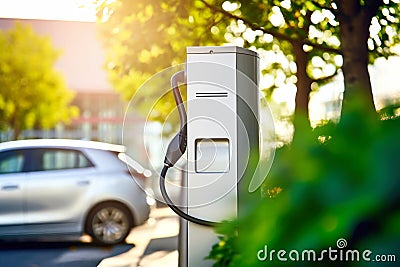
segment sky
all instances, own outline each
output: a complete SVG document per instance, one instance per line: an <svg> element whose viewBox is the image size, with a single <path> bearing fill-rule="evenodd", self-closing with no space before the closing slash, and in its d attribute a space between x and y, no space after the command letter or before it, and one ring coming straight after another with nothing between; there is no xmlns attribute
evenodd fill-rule
<svg viewBox="0 0 400 267"><path fill-rule="evenodd" d="M13 18L36 19L79 21L95 21L95 10L93 6L84 8L79 7L83 4L90 5L91 0L0 0L0 18Z"/></svg>

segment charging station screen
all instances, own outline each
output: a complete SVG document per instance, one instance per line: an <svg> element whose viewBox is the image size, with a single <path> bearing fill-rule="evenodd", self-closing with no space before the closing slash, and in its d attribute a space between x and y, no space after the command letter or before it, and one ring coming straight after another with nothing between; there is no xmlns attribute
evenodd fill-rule
<svg viewBox="0 0 400 267"><path fill-rule="evenodd" d="M229 140L225 138L204 138L200 139L196 139L195 143L196 147L195 164L195 168L196 172L201 173L221 173L228 172L230 167L230 157Z"/></svg>

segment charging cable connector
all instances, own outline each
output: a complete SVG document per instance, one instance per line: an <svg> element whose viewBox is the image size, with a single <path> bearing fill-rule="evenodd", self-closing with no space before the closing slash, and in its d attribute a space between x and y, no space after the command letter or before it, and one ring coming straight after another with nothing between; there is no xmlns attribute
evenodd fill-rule
<svg viewBox="0 0 400 267"><path fill-rule="evenodd" d="M179 90L179 83L186 83L185 71L180 71L171 76L171 82L172 90L174 97L178 110L180 118L180 129L178 133L173 138L168 146L166 154L164 161L164 166L161 172L160 177L160 187L161 193L167 205L178 215L186 220L200 225L212 227L216 227L219 223L201 219L190 215L186 213L174 204L167 192L165 184L165 179L168 169L174 166L176 163L182 156L185 152L187 147L187 116L181 94Z"/></svg>

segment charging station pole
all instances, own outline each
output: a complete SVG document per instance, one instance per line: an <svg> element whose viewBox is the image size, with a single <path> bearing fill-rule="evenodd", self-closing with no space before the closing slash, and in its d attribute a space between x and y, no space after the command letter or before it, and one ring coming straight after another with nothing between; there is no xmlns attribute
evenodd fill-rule
<svg viewBox="0 0 400 267"><path fill-rule="evenodd" d="M259 152L258 104L259 100L258 88L259 72L259 59L257 53L243 48L230 46L220 47L187 47L186 73L187 95L187 168L184 190L186 213L194 217L214 222L219 222L237 217L240 212L239 204L242 190L238 187L243 183L247 185L246 178L251 179L251 166L257 159ZM212 266L212 261L205 259L211 248L218 240L212 228L182 220L180 254L180 266L198 267Z"/></svg>

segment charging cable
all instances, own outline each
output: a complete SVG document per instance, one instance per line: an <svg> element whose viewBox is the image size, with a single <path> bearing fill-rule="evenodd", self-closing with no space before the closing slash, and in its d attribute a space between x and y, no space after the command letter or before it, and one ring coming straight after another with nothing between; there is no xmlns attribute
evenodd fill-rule
<svg viewBox="0 0 400 267"><path fill-rule="evenodd" d="M179 114L181 123L179 132L173 138L168 146L166 154L164 161L164 165L160 175L160 187L161 193L167 205L178 215L188 221L201 225L205 226L214 227L221 223L201 219L190 215L186 213L174 204L166 191L165 180L166 175L169 168L174 166L176 163L182 156L185 153L187 145L187 117L186 112L179 89L179 82L186 83L185 75L185 71L180 71L171 76L171 82L172 90Z"/></svg>

